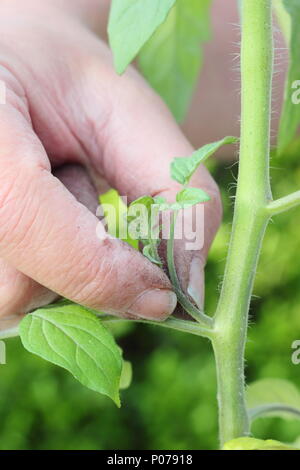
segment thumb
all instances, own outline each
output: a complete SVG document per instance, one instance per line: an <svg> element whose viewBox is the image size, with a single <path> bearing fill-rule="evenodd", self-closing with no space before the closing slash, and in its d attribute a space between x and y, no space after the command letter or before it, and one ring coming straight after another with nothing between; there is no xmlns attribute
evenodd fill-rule
<svg viewBox="0 0 300 470"><path fill-rule="evenodd" d="M119 78L111 68L107 67L107 81L115 92L110 104L109 118L104 126L105 132L99 132L93 140L85 138L84 142L93 163L93 168L97 168L111 186L127 197L129 202L145 195L162 196L169 202L175 202L177 193L183 188L170 176L170 167L174 157L190 156L194 151L162 100L155 94L135 71L129 68L127 72ZM191 181L191 186L203 189L210 197L210 201L193 210L185 210L183 226L189 228L175 244L175 263L181 287L202 310L204 302L204 269L208 252L221 221L222 213L220 193L217 185L205 167L201 165ZM84 112L96 129L99 118L98 110L102 108L102 102L88 91L83 95L88 98L84 104ZM91 75L88 90L100 90L95 96L102 97L100 85L100 70L97 76ZM189 249L185 234L190 235L194 233L199 242L195 247ZM85 127L85 120L77 124L77 135L83 138L87 135ZM165 252L165 242L160 247Z"/></svg>
<svg viewBox="0 0 300 470"><path fill-rule="evenodd" d="M62 184L50 172L50 166L45 152L39 140L33 132L29 122L20 112L7 104L1 114L0 140L3 145L0 160L0 256L26 275L53 291L76 302L95 309L118 315L129 315L149 319L162 320L172 313L176 305L176 296L171 290L170 282L163 272L126 244L108 236L103 227L99 227L99 220L74 198ZM101 233L101 241L97 236L96 232Z"/></svg>

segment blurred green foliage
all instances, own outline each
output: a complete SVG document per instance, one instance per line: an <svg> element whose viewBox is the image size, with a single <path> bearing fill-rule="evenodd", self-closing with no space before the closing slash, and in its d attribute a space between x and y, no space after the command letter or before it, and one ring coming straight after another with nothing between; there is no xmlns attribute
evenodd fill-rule
<svg viewBox="0 0 300 470"><path fill-rule="evenodd" d="M127 359L133 363L133 381L129 389L121 392L123 407L119 411L110 400L84 388L66 372L31 355L22 348L19 339L7 340L7 365L0 367L0 449L209 449L217 447L217 411L214 361L210 345L207 340L154 327L124 323L115 327L115 333ZM296 339L300 339L300 260L299 256L300 234L300 210L296 209L291 212L277 217L268 228L258 271L254 297L251 308L251 320L247 350L247 382L266 377L278 377L288 379L300 388L300 365L293 365L291 361L291 344ZM213 162L212 166L217 180L221 186L225 211L224 222L210 254L207 270L207 290L206 307L208 313L213 313L222 277L230 228L232 201L237 165L227 168L218 163ZM257 420L252 428L256 438L275 439L285 442L294 442L300 435L300 421L287 421L277 418ZM275 196L282 196L300 187L300 169L297 159L277 160L272 158L272 177Z"/></svg>

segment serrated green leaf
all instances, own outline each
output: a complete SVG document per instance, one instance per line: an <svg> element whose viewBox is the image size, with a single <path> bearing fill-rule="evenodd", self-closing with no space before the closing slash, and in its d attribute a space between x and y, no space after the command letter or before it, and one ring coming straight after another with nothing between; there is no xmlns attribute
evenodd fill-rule
<svg viewBox="0 0 300 470"><path fill-rule="evenodd" d="M178 182L185 185L187 184L198 167L203 163L222 146L228 144L236 143L239 140L235 137L228 136L224 138L219 141L212 143L207 144L196 151L189 157L176 157L171 164L171 177Z"/></svg>
<svg viewBox="0 0 300 470"><path fill-rule="evenodd" d="M24 347L29 351L41 357L46 360L66 369L80 382L85 386L95 391L108 396L119 406L119 386L122 367L121 351L110 332L102 325L100 320L87 309L78 305L55 304L50 307L38 309L24 317L19 328L21 339Z"/></svg>
<svg viewBox="0 0 300 470"><path fill-rule="evenodd" d="M296 136L300 123L300 51L299 47L300 43L300 4L299 0L284 0L283 4L290 16L292 24L291 34L289 47L290 51L290 62L288 74L286 82L285 91L284 103L280 122L278 138L278 151L281 155L286 150Z"/></svg>
<svg viewBox="0 0 300 470"><path fill-rule="evenodd" d="M151 227L151 223L152 219L151 215L153 210L154 200L151 196L142 196L131 203L128 209L127 215L127 219L129 226L129 233L144 244L148 244L152 234Z"/></svg>
<svg viewBox="0 0 300 470"><path fill-rule="evenodd" d="M201 203L209 201L210 199L209 195L200 188L185 188L176 194L176 203L167 203L165 199L160 197L161 198L153 198L154 204L160 212L165 211L176 211Z"/></svg>
<svg viewBox="0 0 300 470"><path fill-rule="evenodd" d="M151 196L143 196L132 202L128 209L127 219L130 225L129 230L130 233L135 235L144 246L143 251L143 255L149 259L153 263L162 266L162 263L157 250L160 243L159 232L159 220L158 218L159 208L164 199L159 197L152 198Z"/></svg>
<svg viewBox="0 0 300 470"><path fill-rule="evenodd" d="M176 0L113 0L110 13L108 31L110 44L113 52L115 65L116 69L119 74L123 73L129 64L152 35L155 31L166 19L169 12Z"/></svg>
<svg viewBox="0 0 300 470"><path fill-rule="evenodd" d="M234 439L228 442L224 445L223 450L299 450L294 447L275 440L263 440L247 437L242 437L240 438Z"/></svg>
<svg viewBox="0 0 300 470"><path fill-rule="evenodd" d="M208 40L210 36L210 10L211 0L177 0L176 4L171 11L165 23L160 26L156 32L142 50L139 57L139 64L142 71L149 82L165 101L178 121L183 119L196 84L202 62L202 51L200 46L202 42Z"/></svg>
<svg viewBox="0 0 300 470"><path fill-rule="evenodd" d="M114 209L114 213L110 213L110 211L105 211L104 209L104 214L108 230L109 233L116 237L121 239L130 245L135 249L138 250L138 241L131 238L125 225L126 221L127 207L120 196L116 190L112 189L103 194L99 197L99 201L105 209L106 205L110 206Z"/></svg>
<svg viewBox="0 0 300 470"><path fill-rule="evenodd" d="M130 385L132 381L132 366L131 362L127 361L123 361L123 365L122 370L120 382L120 389L123 390L129 388Z"/></svg>
<svg viewBox="0 0 300 470"><path fill-rule="evenodd" d="M267 378L255 382L249 385L246 393L247 399L247 403L249 410L249 414L252 419L253 420L259 417L266 416L271 417L276 416L288 419L300 419L300 392L294 384L286 380Z"/></svg>

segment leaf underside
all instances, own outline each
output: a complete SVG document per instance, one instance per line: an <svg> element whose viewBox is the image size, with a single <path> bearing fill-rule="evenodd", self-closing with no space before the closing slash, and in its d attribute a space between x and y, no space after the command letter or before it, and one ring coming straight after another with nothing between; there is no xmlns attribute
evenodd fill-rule
<svg viewBox="0 0 300 470"><path fill-rule="evenodd" d="M28 315L22 320L19 330L23 346L29 351L41 357L46 360L66 369L80 382L85 386L95 391L108 396L119 406L119 388L122 365L121 351L110 332L102 325L100 320L90 311L78 305L64 303L60 304L54 304L46 308L41 308Z"/></svg>
<svg viewBox="0 0 300 470"><path fill-rule="evenodd" d="M177 203L172 205L174 209L175 208L178 209L182 209L193 206L200 203L206 202L210 200L210 198L206 192L199 188L192 188L188 187L190 188L186 188L181 191L176 195L176 199Z"/></svg>
<svg viewBox="0 0 300 470"><path fill-rule="evenodd" d="M236 143L238 140L236 137L228 136L216 142L207 144L196 151L189 157L176 157L173 161L171 165L171 178L184 185L187 185L194 173L201 163L203 163L222 146L228 144Z"/></svg>
<svg viewBox="0 0 300 470"><path fill-rule="evenodd" d="M123 73L128 66L155 31L165 20L169 12L176 0L113 0L111 8L108 28L109 40L113 52L115 65L116 69L119 74Z"/></svg>
<svg viewBox="0 0 300 470"><path fill-rule="evenodd" d="M157 91L167 104L177 120L181 121L184 117L197 81L202 62L202 56L201 43L210 39L210 10L211 0L177 0L166 21L157 30L141 51L139 57L139 65L144 75L153 88Z"/></svg>

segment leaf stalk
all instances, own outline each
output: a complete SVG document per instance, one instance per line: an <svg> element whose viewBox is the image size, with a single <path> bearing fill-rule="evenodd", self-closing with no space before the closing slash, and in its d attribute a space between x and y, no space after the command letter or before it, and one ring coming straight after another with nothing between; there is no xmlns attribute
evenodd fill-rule
<svg viewBox="0 0 300 470"><path fill-rule="evenodd" d="M270 217L271 216L276 215L287 211L291 209L300 205L300 190L286 196L271 202L267 205L267 211Z"/></svg>

